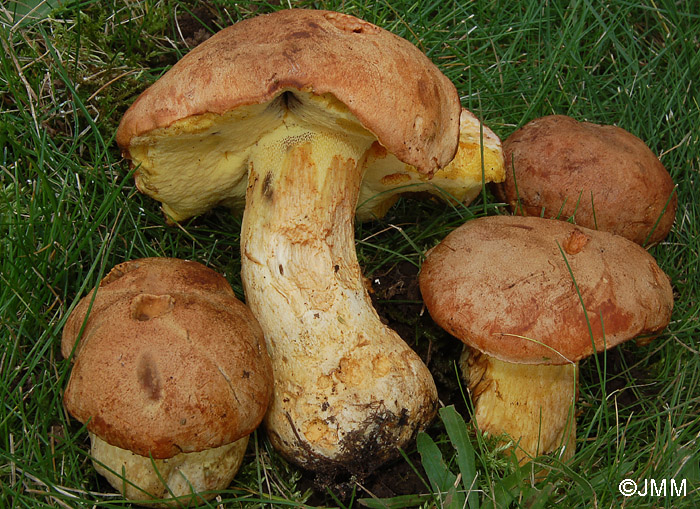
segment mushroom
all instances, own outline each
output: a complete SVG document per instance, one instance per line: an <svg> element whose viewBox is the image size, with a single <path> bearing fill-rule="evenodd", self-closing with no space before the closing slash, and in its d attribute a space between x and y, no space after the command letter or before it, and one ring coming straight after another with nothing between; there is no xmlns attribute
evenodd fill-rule
<svg viewBox="0 0 700 509"><path fill-rule="evenodd" d="M506 180L495 187L495 194L509 205L513 213L551 218L572 219L580 226L612 232L639 243L657 243L666 237L673 224L677 207L677 197L671 177L657 157L641 139L619 127L578 121L564 115L552 115L533 120L510 135L504 143L506 162Z"/></svg>
<svg viewBox="0 0 700 509"><path fill-rule="evenodd" d="M196 262L164 258L147 258L118 264L101 282L97 289L78 303L67 319L62 338L62 354L75 361L64 395L65 408L77 419L86 425L91 441L91 454L96 470L129 500L162 499L159 506L186 505L214 497L212 490L221 490L228 486L241 465L250 433L258 427L271 400L272 372L261 329L249 309L235 297L224 277Z"/></svg>
<svg viewBox="0 0 700 509"><path fill-rule="evenodd" d="M241 237L242 279L247 301L262 327L273 365L275 384L273 402L264 420L271 442L287 458L305 468L327 473L366 473L393 456L433 420L438 400L431 374L416 353L379 319L367 294L354 247L353 217L370 153L380 147L417 173L432 174L452 160L458 147L460 106L456 89L428 58L409 42L361 19L335 12L308 10L286 10L245 20L223 30L190 52L137 99L121 120L116 139L136 169L138 189L159 200L166 215L176 222L201 213L216 205L236 206L246 195Z"/></svg>
<svg viewBox="0 0 700 509"><path fill-rule="evenodd" d="M477 426L492 435L509 434L517 444L516 455L521 462L563 446L561 459L571 458L575 449L575 423L573 410L577 395L577 367L580 360L634 338L648 339L658 334L669 322L673 305L672 289L669 280L649 253L628 239L606 232L598 231L551 219L514 216L492 216L469 221L456 229L428 253L419 277L420 288L427 308L437 324L466 344L460 366L471 393Z"/></svg>

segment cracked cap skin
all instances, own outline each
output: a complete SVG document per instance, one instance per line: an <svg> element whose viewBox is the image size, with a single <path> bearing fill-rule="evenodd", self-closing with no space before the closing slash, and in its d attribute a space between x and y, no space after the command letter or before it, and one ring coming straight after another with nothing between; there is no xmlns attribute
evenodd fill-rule
<svg viewBox="0 0 700 509"><path fill-rule="evenodd" d="M228 444L250 434L261 422L271 397L272 372L261 329L249 309L235 297L224 277L198 263L168 258L147 258L118 264L102 281L93 302L93 292L83 298L67 320L62 336L62 354L67 358L73 355L74 365L64 397L65 407L92 432L111 445L157 459L168 458L182 452L195 452Z"/></svg>
<svg viewBox="0 0 700 509"><path fill-rule="evenodd" d="M505 362L529 364L565 364L577 361L636 337L657 335L669 322L673 307L673 291L668 277L648 252L628 239L606 232L587 229L560 220L515 216L489 216L468 221L452 232L428 254L420 273L421 292L431 316L441 327L473 348Z"/></svg>

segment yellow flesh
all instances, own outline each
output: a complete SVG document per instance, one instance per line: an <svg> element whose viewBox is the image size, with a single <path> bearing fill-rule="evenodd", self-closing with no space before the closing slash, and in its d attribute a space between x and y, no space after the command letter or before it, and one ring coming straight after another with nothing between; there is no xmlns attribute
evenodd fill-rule
<svg viewBox="0 0 700 509"><path fill-rule="evenodd" d="M213 498L216 494L203 492L221 490L228 487L241 465L248 441L248 436L232 443L220 447L199 452L177 454L174 458L154 460L111 445L91 433L91 452L96 470L108 480L110 484L129 500L138 500L179 498L155 504L148 502L147 507L159 507L197 505L202 501ZM193 492L198 495L192 497Z"/></svg>
<svg viewBox="0 0 700 509"><path fill-rule="evenodd" d="M517 364L501 361L483 354L474 353L467 346L459 363L468 385L475 408L475 418L480 431L496 436L505 434L510 436L514 444L516 457L522 463L542 454L548 454L561 448L560 459L566 460L572 457L575 451L576 426L574 416L574 407L577 396L577 364L553 365L533 365Z"/></svg>
<svg viewBox="0 0 700 509"><path fill-rule="evenodd" d="M292 109L311 124L343 130L349 128L366 133L342 104L331 95L319 96L297 93L287 105L289 95L281 95L268 104L244 106L223 115L205 114L181 120L167 128L154 130L133 140L129 150L131 159L139 165L136 176L137 186L141 191L162 202L164 211L171 219L178 221L200 214L218 205L241 208L244 203L249 159L258 142L267 139L281 139L288 135L283 120L288 110Z"/></svg>
<svg viewBox="0 0 700 509"><path fill-rule="evenodd" d="M244 106L223 115L204 114L179 121L167 128L157 129L133 140L129 149L131 160L140 165L136 175L137 185L141 191L162 202L164 211L172 220L179 221L202 213L218 205L239 209L243 207L250 154L257 143L266 137L285 137L283 120L290 109L304 122L351 134L373 136L357 122L344 105L331 95L317 96L295 91L291 105L286 104L290 94L281 95L269 104ZM383 216L401 193L428 191L446 201L454 200L467 204L479 194L482 184L481 140L483 139L483 182L500 182L505 177L500 139L465 109L461 116L459 149L453 162L435 174L432 179L384 151L369 150L363 165L364 179L360 190L357 213L358 219L365 220Z"/></svg>
<svg viewBox="0 0 700 509"><path fill-rule="evenodd" d="M482 189L482 183L493 182L501 182L505 179L504 160L500 139L487 127L482 124L467 110L463 110L460 119L460 138L458 150L453 161L430 177L417 171L414 167L403 163L391 154L386 154L382 151L370 152L366 163L367 167L358 202L357 217L361 221L382 217L395 202L400 194L405 193L427 192L438 197L444 201L461 203L467 205L477 197Z"/></svg>

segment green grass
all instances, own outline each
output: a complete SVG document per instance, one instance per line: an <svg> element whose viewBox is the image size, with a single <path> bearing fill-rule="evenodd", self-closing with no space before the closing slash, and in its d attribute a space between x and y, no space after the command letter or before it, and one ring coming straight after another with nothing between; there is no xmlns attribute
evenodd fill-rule
<svg viewBox="0 0 700 509"><path fill-rule="evenodd" d="M631 344L581 363L577 455L565 466L552 461L547 482L533 485L528 468L519 470L473 430L467 411L461 428L450 415L435 423L421 441L420 456L409 450L407 457L426 482L417 492L384 504L400 507L410 504L446 506L438 488L448 479L458 481L456 492L473 487L478 496L454 495L450 500L469 500L469 506L524 507L695 507L700 497L700 210L697 200L700 186L700 11L696 0L637 2L614 0L604 3L585 0L528 2L352 1L290 3L295 6L328 8L360 16L408 39L431 57L457 86L463 102L504 139L517 127L538 116L560 113L600 123L614 123L644 139L659 156L678 185L679 209L671 236L650 251L673 281L676 303L670 327L650 345L639 348ZM210 32L246 17L290 5L286 2L161 1L129 2L83 0L39 3L31 13L24 2L4 2L0 12L0 408L0 507L125 507L90 465L86 431L64 411L60 399L71 367L59 354L60 332L72 307L116 263L143 256L172 256L198 260L225 274L240 297L239 220L221 209L174 228L166 225L155 202L139 194L112 138L122 114L140 92L191 48L174 21L186 15ZM466 209L404 199L381 221L357 226L358 254L366 275L382 274L404 260L418 266L424 252L466 219L503 210L488 194ZM353 508L372 496L358 484L353 499L340 501L333 493L313 493L297 470L282 460L259 431L251 443L243 469L230 489L220 495L224 507L301 506L309 502ZM687 497L621 497L617 486L624 478L687 481ZM406 317L416 346L453 341L428 321Z"/></svg>

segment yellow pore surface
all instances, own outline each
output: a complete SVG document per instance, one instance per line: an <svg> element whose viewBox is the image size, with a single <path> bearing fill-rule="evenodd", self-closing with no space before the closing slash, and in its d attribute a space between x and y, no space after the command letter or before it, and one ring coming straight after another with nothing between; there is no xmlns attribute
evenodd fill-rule
<svg viewBox="0 0 700 509"><path fill-rule="evenodd" d="M244 207L249 167L259 155L254 152L258 145L286 147L309 140L299 139L299 131L319 134L325 132L341 137L374 139L373 135L365 129L343 104L330 94L319 96L306 92L295 91L284 93L268 103L243 106L222 115L204 114L183 119L166 128L157 129L134 139L129 148L129 156L137 167L135 175L137 188L162 203L164 212L175 222L203 213L218 205L240 210ZM431 179L414 168L401 162L375 142L364 158L364 177L358 202L358 218L364 220L382 216L401 193L427 191L447 201L456 200L467 204L481 192L482 181L502 181L505 175L500 140L468 111L463 110L460 120L460 143L456 158Z"/></svg>
<svg viewBox="0 0 700 509"><path fill-rule="evenodd" d="M395 202L399 194L408 193L427 192L449 203L460 203L467 205L481 193L483 183L504 181L505 175L504 158L500 138L483 124L468 110L463 109L460 118L460 137L458 150L453 160L446 166L438 171L431 177L417 171L415 167L402 163L398 159L375 146L368 156L366 172L358 203L357 216L360 220L382 217Z"/></svg>

